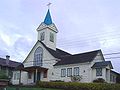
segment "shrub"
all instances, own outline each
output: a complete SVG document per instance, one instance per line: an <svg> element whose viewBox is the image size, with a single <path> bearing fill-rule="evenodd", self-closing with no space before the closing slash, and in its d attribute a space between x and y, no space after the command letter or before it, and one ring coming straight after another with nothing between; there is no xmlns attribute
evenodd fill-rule
<svg viewBox="0 0 120 90"><path fill-rule="evenodd" d="M71 76L71 81L74 82L80 82L82 78L82 76Z"/></svg>
<svg viewBox="0 0 120 90"><path fill-rule="evenodd" d="M99 78L94 80L93 81L93 82L98 83L105 83L105 80L103 78Z"/></svg>
<svg viewBox="0 0 120 90"><path fill-rule="evenodd" d="M85 83L71 82L39 82L37 86L39 87L46 88L53 88L67 90L120 90L120 84L114 84L100 83Z"/></svg>

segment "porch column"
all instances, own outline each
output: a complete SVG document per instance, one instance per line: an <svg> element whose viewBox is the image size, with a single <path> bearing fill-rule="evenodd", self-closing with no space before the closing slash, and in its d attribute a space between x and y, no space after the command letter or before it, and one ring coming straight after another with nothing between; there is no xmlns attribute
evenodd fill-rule
<svg viewBox="0 0 120 90"><path fill-rule="evenodd" d="M36 68L36 81L34 82L37 82L37 72L38 72Z"/></svg>
<svg viewBox="0 0 120 90"><path fill-rule="evenodd" d="M21 84L21 69L20 71L20 75L19 80L19 84Z"/></svg>

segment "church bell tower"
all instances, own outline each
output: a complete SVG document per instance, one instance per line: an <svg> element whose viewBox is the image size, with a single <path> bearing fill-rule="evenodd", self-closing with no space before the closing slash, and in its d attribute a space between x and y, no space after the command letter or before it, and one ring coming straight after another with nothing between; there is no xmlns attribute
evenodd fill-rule
<svg viewBox="0 0 120 90"><path fill-rule="evenodd" d="M56 50L56 36L58 35L56 35L58 31L55 25L52 21L51 14L50 15L50 11L49 8L45 17L44 22L41 23L37 29L38 35L38 40L44 43L47 47L52 49L55 50Z"/></svg>

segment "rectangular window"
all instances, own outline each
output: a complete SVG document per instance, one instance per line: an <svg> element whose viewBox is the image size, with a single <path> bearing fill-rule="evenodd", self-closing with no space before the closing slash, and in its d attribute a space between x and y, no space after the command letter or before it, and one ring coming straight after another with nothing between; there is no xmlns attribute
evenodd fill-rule
<svg viewBox="0 0 120 90"><path fill-rule="evenodd" d="M96 76L102 76L102 68L96 68Z"/></svg>
<svg viewBox="0 0 120 90"><path fill-rule="evenodd" d="M19 80L20 76L20 73L19 72L15 72L14 75L14 80Z"/></svg>
<svg viewBox="0 0 120 90"><path fill-rule="evenodd" d="M74 76L79 76L79 67L75 67L74 70Z"/></svg>
<svg viewBox="0 0 120 90"><path fill-rule="evenodd" d="M19 71L17 74L17 78L15 79L19 80L20 76L20 75Z"/></svg>
<svg viewBox="0 0 120 90"><path fill-rule="evenodd" d="M44 73L43 77L46 78L47 78L47 70L45 70Z"/></svg>
<svg viewBox="0 0 120 90"><path fill-rule="evenodd" d="M61 77L65 77L66 75L66 69L61 69Z"/></svg>
<svg viewBox="0 0 120 90"><path fill-rule="evenodd" d="M32 73L30 72L28 72L28 79L32 79Z"/></svg>
<svg viewBox="0 0 120 90"><path fill-rule="evenodd" d="M14 80L16 80L16 73L14 73Z"/></svg>
<svg viewBox="0 0 120 90"><path fill-rule="evenodd" d="M50 41L53 42L54 42L54 34L50 32Z"/></svg>
<svg viewBox="0 0 120 90"><path fill-rule="evenodd" d="M68 77L72 76L72 68L67 68L67 75Z"/></svg>

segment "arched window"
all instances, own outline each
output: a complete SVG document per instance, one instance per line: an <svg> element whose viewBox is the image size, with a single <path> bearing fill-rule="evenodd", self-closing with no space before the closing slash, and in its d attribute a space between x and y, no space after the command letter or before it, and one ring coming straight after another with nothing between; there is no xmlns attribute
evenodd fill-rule
<svg viewBox="0 0 120 90"><path fill-rule="evenodd" d="M40 41L43 41L45 36L45 32L42 32L40 35Z"/></svg>
<svg viewBox="0 0 120 90"><path fill-rule="evenodd" d="M35 50L34 57L34 65L37 66L42 66L42 62L43 50L41 47L39 47Z"/></svg>

